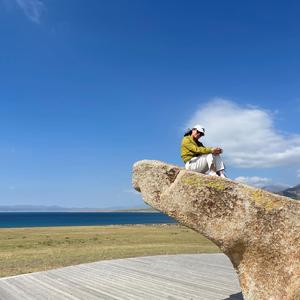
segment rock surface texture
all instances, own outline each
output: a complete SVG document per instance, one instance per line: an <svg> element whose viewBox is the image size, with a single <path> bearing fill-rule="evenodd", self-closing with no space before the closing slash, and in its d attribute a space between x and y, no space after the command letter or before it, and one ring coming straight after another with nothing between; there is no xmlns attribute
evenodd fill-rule
<svg viewBox="0 0 300 300"><path fill-rule="evenodd" d="M215 243L230 259L238 274L241 288L245 299L258 300L268 299L269 300L300 299L300 202L229 180L184 170L176 166L157 161L142 160L134 164L133 171L133 185L136 190L141 192L146 203L174 218L182 224L199 232Z"/></svg>

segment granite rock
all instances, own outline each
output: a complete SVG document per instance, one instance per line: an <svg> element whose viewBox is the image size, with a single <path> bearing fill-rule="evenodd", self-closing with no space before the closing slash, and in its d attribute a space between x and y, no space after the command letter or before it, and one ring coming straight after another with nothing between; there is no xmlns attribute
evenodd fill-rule
<svg viewBox="0 0 300 300"><path fill-rule="evenodd" d="M300 299L300 202L245 185L231 180L206 175L182 169L177 166L157 161L143 160L134 164L133 171L133 185L136 190L141 192L145 202L172 217L182 224L204 235L218 246L230 259L238 275L244 299L267 300Z"/></svg>

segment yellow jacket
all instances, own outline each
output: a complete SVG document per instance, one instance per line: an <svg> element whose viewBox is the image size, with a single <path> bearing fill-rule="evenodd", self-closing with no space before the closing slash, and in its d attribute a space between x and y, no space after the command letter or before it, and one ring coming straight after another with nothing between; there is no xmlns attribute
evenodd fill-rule
<svg viewBox="0 0 300 300"><path fill-rule="evenodd" d="M188 135L190 136L186 136L182 139L181 148L181 158L183 159L184 163L188 162L191 158L199 156L199 155L212 153L212 148L210 147L205 147L202 143L197 140L195 140L192 136Z"/></svg>

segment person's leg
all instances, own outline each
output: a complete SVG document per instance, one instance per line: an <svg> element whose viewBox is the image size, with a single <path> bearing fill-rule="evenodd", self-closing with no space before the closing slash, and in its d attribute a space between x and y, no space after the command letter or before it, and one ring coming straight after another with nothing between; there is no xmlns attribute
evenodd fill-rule
<svg viewBox="0 0 300 300"><path fill-rule="evenodd" d="M225 170L225 167L220 155L217 155L210 154L202 156L206 158L207 161L208 169L207 175L217 176L216 175L221 177L226 178L224 170Z"/></svg>
<svg viewBox="0 0 300 300"><path fill-rule="evenodd" d="M220 155L213 155L214 161L215 167L216 165L216 170L217 174L221 177L226 178L225 171L225 166L222 160Z"/></svg>
<svg viewBox="0 0 300 300"><path fill-rule="evenodd" d="M218 176L213 154L209 154L205 155L207 162L208 167L207 174L211 176Z"/></svg>
<svg viewBox="0 0 300 300"><path fill-rule="evenodd" d="M216 172L216 168L213 162L214 159L212 154L208 154L206 155L202 155L194 158L189 162L186 165L186 169L201 173L206 174L213 176L218 176L218 174Z"/></svg>
<svg viewBox="0 0 300 300"><path fill-rule="evenodd" d="M221 171L225 169L225 167L220 155L213 155L213 161L216 167L216 171Z"/></svg>
<svg viewBox="0 0 300 300"><path fill-rule="evenodd" d="M223 162L220 156L218 155L208 154L206 155L202 155L194 158L189 161L185 166L186 169L189 170L209 175L214 176L226 177L224 171L225 167Z"/></svg>
<svg viewBox="0 0 300 300"><path fill-rule="evenodd" d="M205 173L208 169L208 165L206 157L206 155L202 155L191 159L186 165L186 169L197 172L201 173Z"/></svg>

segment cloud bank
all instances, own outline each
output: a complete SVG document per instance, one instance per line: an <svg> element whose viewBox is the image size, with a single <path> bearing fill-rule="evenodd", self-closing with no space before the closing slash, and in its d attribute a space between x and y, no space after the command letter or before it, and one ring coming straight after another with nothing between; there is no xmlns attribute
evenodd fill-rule
<svg viewBox="0 0 300 300"><path fill-rule="evenodd" d="M204 144L208 146L221 146L224 150L224 156L227 162L236 167L270 167L291 165L300 163L300 134L285 134L275 129L274 124L273 116L270 112L254 107L245 107L238 105L234 102L219 98L217 98L197 110L188 122L187 126L191 128L196 124L202 124L206 129L206 135L204 139Z"/></svg>
<svg viewBox="0 0 300 300"><path fill-rule="evenodd" d="M40 23L40 21L41 15L45 8L44 4L42 1L38 0L15 0L17 5L21 8L25 15L32 21L36 23Z"/></svg>

